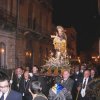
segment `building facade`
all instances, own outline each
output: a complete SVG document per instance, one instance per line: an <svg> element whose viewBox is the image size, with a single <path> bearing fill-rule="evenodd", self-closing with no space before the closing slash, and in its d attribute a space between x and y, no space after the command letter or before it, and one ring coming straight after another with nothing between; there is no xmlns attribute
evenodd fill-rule
<svg viewBox="0 0 100 100"><path fill-rule="evenodd" d="M44 60L48 55L49 50L53 47L52 44L52 42L50 38L50 33L52 30L52 11L51 0L10 0L4 0L0 1L0 67L3 68L11 69L19 66L23 66L32 67L32 65L36 65L41 66L44 62Z"/></svg>

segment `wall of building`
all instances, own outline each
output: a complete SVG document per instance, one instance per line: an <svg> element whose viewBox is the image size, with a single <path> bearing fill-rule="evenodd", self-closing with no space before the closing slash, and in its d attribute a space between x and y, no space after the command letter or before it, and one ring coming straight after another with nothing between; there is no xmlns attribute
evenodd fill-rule
<svg viewBox="0 0 100 100"><path fill-rule="evenodd" d="M48 34L49 36L52 30L52 8L50 4L46 0L42 0L42 2L38 0L2 0L4 1L0 1L0 6L1 10L5 13L2 13L5 19L3 20L8 23L7 21L10 20L10 23L14 23L15 30L12 33L14 34L9 34L10 32L4 28L5 26L5 25L0 26L1 27L3 27L4 29L2 30L4 31L0 32L0 42L4 42L6 46L6 64L8 69L17 67L18 66L25 66L29 63L33 64L34 65L42 65L44 62L45 55L47 55L47 50L48 52L50 48L51 50L51 47L49 43L51 41L47 42L44 41L49 41L48 40ZM30 37L28 39L26 35L27 33L27 31L32 34L27 35ZM32 62L27 61L27 57L30 57L29 60ZM31 44L27 42L31 40ZM31 53L31 58L29 55L29 53ZM9 16L13 16L14 20L13 18ZM17 18L19 20L16 20L16 16ZM44 39L45 36L45 40ZM17 21L17 24L16 23ZM31 46L28 46L29 45Z"/></svg>
<svg viewBox="0 0 100 100"><path fill-rule="evenodd" d="M45 2L42 3L37 0L23 0L23 2L20 2L19 5L19 9L18 14L19 12L18 21L18 25L22 31L22 36L23 34L22 38L23 37L26 39L24 40L20 38L20 46L19 43L19 38L16 42L17 48L16 46L17 55L16 55L18 59L19 62L18 63L19 65L23 65L28 66L29 63L29 66L36 65L40 66L44 64L45 63L44 58L45 60L45 55L47 54L47 50L48 52L51 48L50 44L48 43L50 42L45 42L48 41L48 37L45 41L44 38L42 37L46 36L50 35L50 34L52 30L52 9L50 9L46 4L45 6ZM31 35L29 31L29 39L30 40L31 40L31 44L29 43L30 44L25 44L25 47L23 47L24 41L25 43L28 39L28 38L25 38L26 37L28 36L25 36L24 35L27 30L31 31ZM30 61L28 59L27 61L27 56L25 55L24 54L26 50L27 50L27 51L32 53L31 57L29 57ZM18 31L18 37L20 37L21 33L20 35ZM27 45L31 45L31 46L27 48ZM38 34L40 35L38 37L37 33ZM36 35L34 35L35 33ZM20 63L21 62L23 63Z"/></svg>
<svg viewBox="0 0 100 100"><path fill-rule="evenodd" d="M3 52L6 54L5 63L6 66L1 66L1 67L9 69L11 69L15 67L15 39L16 39L14 34L9 33L5 31L0 30L0 44L1 42L4 43L6 47L6 51Z"/></svg>

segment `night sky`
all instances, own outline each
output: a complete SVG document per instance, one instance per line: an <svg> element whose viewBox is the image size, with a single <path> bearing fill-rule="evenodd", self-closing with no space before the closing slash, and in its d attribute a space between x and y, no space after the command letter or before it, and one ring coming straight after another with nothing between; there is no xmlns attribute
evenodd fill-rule
<svg viewBox="0 0 100 100"><path fill-rule="evenodd" d="M82 51L86 51L85 52L89 51L95 41L100 35L100 17L98 13L97 0L53 0L53 23L56 25L61 25L65 27L67 27L74 26L74 27L76 30L78 34L77 37L77 51L78 53Z"/></svg>

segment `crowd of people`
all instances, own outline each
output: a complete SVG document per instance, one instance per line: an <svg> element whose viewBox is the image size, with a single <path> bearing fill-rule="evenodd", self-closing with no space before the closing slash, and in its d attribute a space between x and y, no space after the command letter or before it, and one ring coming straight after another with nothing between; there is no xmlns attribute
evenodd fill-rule
<svg viewBox="0 0 100 100"><path fill-rule="evenodd" d="M56 76L52 75L51 76L47 75L40 74L40 73L37 66L33 66L32 69L32 71L26 70L28 69L24 70L20 67L17 67L14 71L13 76L9 77L5 72L1 70L0 73L0 100L96 100L96 99L95 95L90 97L88 95L86 91L87 91L88 85L92 80L98 77L97 74L96 70L95 68L89 69L86 68L86 66L82 65L79 67L80 66L76 66L74 67L74 71L72 74L70 70L65 69L62 74ZM4 99L1 98L3 97Z"/></svg>

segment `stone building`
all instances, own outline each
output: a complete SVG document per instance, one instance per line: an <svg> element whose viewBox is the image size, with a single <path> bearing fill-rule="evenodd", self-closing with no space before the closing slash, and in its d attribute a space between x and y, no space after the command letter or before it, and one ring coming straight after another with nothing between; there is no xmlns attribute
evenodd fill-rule
<svg viewBox="0 0 100 100"><path fill-rule="evenodd" d="M1 0L0 3L0 67L3 68L11 69L16 67L19 66L27 66L31 67L32 65L36 65L40 66L44 63L44 59L48 56L48 52L53 48L51 39L50 38L50 34L52 30L52 11L51 0Z"/></svg>

